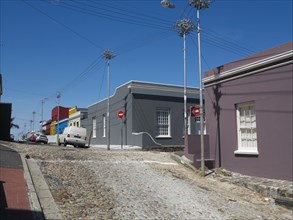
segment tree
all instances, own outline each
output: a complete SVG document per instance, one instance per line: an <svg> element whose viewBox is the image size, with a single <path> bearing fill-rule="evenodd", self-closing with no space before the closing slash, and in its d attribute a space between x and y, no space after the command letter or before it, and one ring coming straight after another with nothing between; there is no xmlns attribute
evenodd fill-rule
<svg viewBox="0 0 293 220"><path fill-rule="evenodd" d="M13 123L13 122L15 118L13 118L15 117L11 118L10 124L10 128L14 128L19 129L19 125Z"/></svg>

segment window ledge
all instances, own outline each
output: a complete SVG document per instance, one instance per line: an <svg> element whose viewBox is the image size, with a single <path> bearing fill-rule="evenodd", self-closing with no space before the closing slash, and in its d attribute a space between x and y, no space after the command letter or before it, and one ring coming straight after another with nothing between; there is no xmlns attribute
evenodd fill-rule
<svg viewBox="0 0 293 220"><path fill-rule="evenodd" d="M169 139L173 137L170 136L156 136L157 139L168 139L169 137Z"/></svg>
<svg viewBox="0 0 293 220"><path fill-rule="evenodd" d="M258 151L248 151L240 150L236 150L235 152L234 150L234 154L241 155L259 155Z"/></svg>

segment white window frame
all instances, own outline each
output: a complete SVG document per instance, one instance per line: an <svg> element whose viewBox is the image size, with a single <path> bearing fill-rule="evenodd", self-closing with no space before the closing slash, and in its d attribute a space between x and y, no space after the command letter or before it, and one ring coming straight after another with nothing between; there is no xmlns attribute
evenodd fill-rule
<svg viewBox="0 0 293 220"><path fill-rule="evenodd" d="M106 116L104 113L102 117L104 118L102 119L103 121L102 125L103 123L103 130L102 137L106 137Z"/></svg>
<svg viewBox="0 0 293 220"><path fill-rule="evenodd" d="M237 126L238 148L234 153L239 154L258 155L257 136L256 118L255 103L253 102L248 102L246 103L237 104L236 106Z"/></svg>
<svg viewBox="0 0 293 220"><path fill-rule="evenodd" d="M156 113L156 138L171 138L171 124L170 109L168 108L157 108ZM165 123L160 122L160 125L158 119L158 115L161 111L163 114L163 112L168 114L167 119L167 124ZM167 130L167 134L158 134L158 130L160 126L168 126Z"/></svg>
<svg viewBox="0 0 293 220"><path fill-rule="evenodd" d="M97 130L97 128L96 117L93 117L92 119L93 127L92 138L96 138Z"/></svg>

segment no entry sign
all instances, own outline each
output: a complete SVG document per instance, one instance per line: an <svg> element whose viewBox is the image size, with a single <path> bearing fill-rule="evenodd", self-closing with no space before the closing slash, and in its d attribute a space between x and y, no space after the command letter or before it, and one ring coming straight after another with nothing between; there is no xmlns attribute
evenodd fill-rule
<svg viewBox="0 0 293 220"><path fill-rule="evenodd" d="M194 117L195 115L196 117L200 116L200 106L198 105L194 106L191 106L190 109L190 115Z"/></svg>
<svg viewBox="0 0 293 220"><path fill-rule="evenodd" d="M124 112L123 111L119 111L118 114L118 116L121 120L124 116Z"/></svg>

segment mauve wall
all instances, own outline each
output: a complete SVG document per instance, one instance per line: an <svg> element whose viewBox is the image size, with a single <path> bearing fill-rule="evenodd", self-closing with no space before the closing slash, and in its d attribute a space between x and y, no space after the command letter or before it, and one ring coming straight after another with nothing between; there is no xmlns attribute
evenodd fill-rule
<svg viewBox="0 0 293 220"><path fill-rule="evenodd" d="M226 169L248 175L279 179L293 180L292 144L293 122L293 111L292 107L293 93L293 65L291 64L245 77L225 82L221 84L205 87L205 101L207 133L210 137L210 156L216 159L216 166L220 166ZM255 101L257 134L258 156L235 155L234 152L237 148L237 129L235 105L242 102Z"/></svg>

